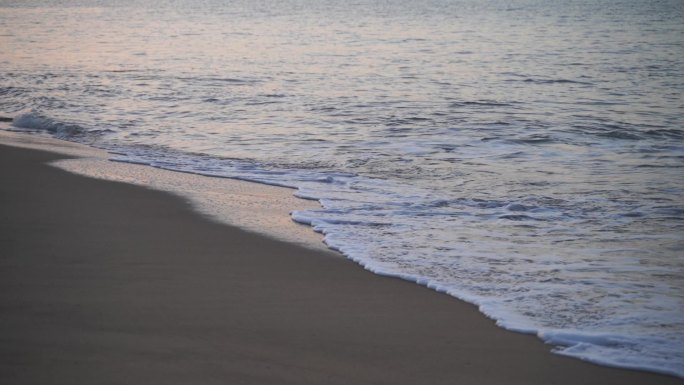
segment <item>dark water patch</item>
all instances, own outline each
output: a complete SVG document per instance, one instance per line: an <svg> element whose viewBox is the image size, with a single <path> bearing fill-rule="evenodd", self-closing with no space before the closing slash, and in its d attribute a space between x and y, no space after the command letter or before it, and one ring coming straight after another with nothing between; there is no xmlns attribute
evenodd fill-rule
<svg viewBox="0 0 684 385"><path fill-rule="evenodd" d="M531 206L525 205L518 203L511 203L506 206L506 210L513 211L528 211L537 208L536 206Z"/></svg>
<svg viewBox="0 0 684 385"><path fill-rule="evenodd" d="M264 105L273 104L279 104L282 102L275 100L263 100L259 101L255 101L247 102L243 105L250 106Z"/></svg>
<svg viewBox="0 0 684 385"><path fill-rule="evenodd" d="M410 133L413 129L409 127L403 126L393 125L389 125L386 131L395 134Z"/></svg>
<svg viewBox="0 0 684 385"><path fill-rule="evenodd" d="M598 120L596 125L588 125L580 124L572 125L572 129L570 131L583 136L587 135L590 136L610 139L629 140L641 140L645 139L644 132L640 128L640 127L625 123L618 123Z"/></svg>
<svg viewBox="0 0 684 385"><path fill-rule="evenodd" d="M114 133L117 131L107 128L103 128L105 129L92 129L88 131L88 134L97 135L109 134L110 133Z"/></svg>
<svg viewBox="0 0 684 385"><path fill-rule="evenodd" d="M531 135L531 136L513 139L509 140L509 142L514 143L521 144L534 145L552 143L556 141L549 136L545 135Z"/></svg>
<svg viewBox="0 0 684 385"><path fill-rule="evenodd" d="M521 81L525 83L538 84L544 85L565 84L583 85L588 86L593 85L593 83L584 81L573 80L567 79L541 79L528 78L520 80L508 80L511 81Z"/></svg>
<svg viewBox="0 0 684 385"><path fill-rule="evenodd" d="M644 215L643 213L639 212L627 212L629 213L624 213L620 215L620 216L628 218L636 218L643 217Z"/></svg>
<svg viewBox="0 0 684 385"><path fill-rule="evenodd" d="M102 72L111 73L130 73L139 72L143 72L143 70L131 69L119 69L115 70L110 70L104 71Z"/></svg>
<svg viewBox="0 0 684 385"><path fill-rule="evenodd" d="M376 124L380 123L375 119L367 118L355 118L351 119L347 119L342 121L342 123L352 125L369 125Z"/></svg>
<svg viewBox="0 0 684 385"><path fill-rule="evenodd" d="M447 153L453 153L460 146L441 144L437 145L435 145L435 148Z"/></svg>
<svg viewBox="0 0 684 385"><path fill-rule="evenodd" d="M644 135L652 138L673 139L684 139L684 130L678 129L654 129L643 132Z"/></svg>
<svg viewBox="0 0 684 385"><path fill-rule="evenodd" d="M0 96L5 97L18 97L26 93L26 89L18 87L14 87L10 86L11 87L0 87Z"/></svg>
<svg viewBox="0 0 684 385"><path fill-rule="evenodd" d="M482 108L503 107L511 107L514 105L506 102L490 101L464 101L460 102L454 102L449 105L449 107L454 108L473 107L478 108L478 107Z"/></svg>
<svg viewBox="0 0 684 385"><path fill-rule="evenodd" d="M513 152L501 155L496 158L503 159L514 159L523 157L527 155L527 153L522 151L517 151Z"/></svg>
<svg viewBox="0 0 684 385"><path fill-rule="evenodd" d="M675 164L677 165L671 164L641 164L634 166L634 167L642 169L645 168L663 169L674 168L680 168L683 166L680 164Z"/></svg>
<svg viewBox="0 0 684 385"><path fill-rule="evenodd" d="M231 78L209 77L179 77L176 79L191 82L206 82L225 83L237 85L251 85L263 82L257 79L249 79Z"/></svg>
<svg viewBox="0 0 684 385"><path fill-rule="evenodd" d="M500 140L503 138L499 137L483 137L485 138L481 138L480 141L485 142Z"/></svg>
<svg viewBox="0 0 684 385"><path fill-rule="evenodd" d="M657 214L662 216L666 216L669 218L676 218L679 220L684 220L684 208L678 207L656 207L654 211Z"/></svg>
<svg viewBox="0 0 684 385"><path fill-rule="evenodd" d="M573 103L577 105L590 106L621 106L625 104L624 102L615 101L607 100L585 99L580 99L582 100L577 100Z"/></svg>
<svg viewBox="0 0 684 385"><path fill-rule="evenodd" d="M612 130L605 132L598 132L594 135L601 137L614 139L631 140L639 140L644 138L634 133L631 133L625 130Z"/></svg>
<svg viewBox="0 0 684 385"><path fill-rule="evenodd" d="M537 221L543 221L543 219L535 218L527 215L519 214L507 214L505 215L501 215L497 218L501 219L513 221L526 221L530 220Z"/></svg>

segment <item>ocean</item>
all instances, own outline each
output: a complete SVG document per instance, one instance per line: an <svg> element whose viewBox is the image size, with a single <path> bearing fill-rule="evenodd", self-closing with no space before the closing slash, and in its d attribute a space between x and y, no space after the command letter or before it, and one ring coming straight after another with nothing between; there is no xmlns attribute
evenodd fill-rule
<svg viewBox="0 0 684 385"><path fill-rule="evenodd" d="M142 164L165 169L296 188L296 196L321 202L321 209L292 212L292 219L324 234L326 244L374 273L406 279L475 304L502 327L539 336L561 354L611 366L642 369L684 377L684 59L684 1L497 0L355 1L138 0L134 1L62 0L26 1L0 0L0 114L10 129L59 138L109 150L114 161Z"/></svg>

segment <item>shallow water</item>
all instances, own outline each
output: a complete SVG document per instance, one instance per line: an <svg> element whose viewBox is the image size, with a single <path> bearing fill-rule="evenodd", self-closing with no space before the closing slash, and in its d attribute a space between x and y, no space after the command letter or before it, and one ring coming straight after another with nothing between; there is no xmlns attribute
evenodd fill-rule
<svg viewBox="0 0 684 385"><path fill-rule="evenodd" d="M475 303L504 327L534 333L559 346L558 352L610 365L641 368L684 376L684 172L684 106L681 95L684 90L684 5L677 1L648 2L626 1L597 4L593 2L525 1L514 7L503 1L358 2L341 4L321 0L269 3L206 1L130 1L114 6L94 1L0 2L0 115L14 119L14 126L115 151L114 160L202 174L238 178L299 188L298 196L320 200L324 209L293 213L293 218L326 234L326 243L377 273L404 277Z"/></svg>

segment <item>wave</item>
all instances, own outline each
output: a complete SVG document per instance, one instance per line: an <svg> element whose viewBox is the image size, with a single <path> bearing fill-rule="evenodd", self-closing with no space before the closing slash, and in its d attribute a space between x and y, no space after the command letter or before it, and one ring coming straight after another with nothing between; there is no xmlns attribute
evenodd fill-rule
<svg viewBox="0 0 684 385"><path fill-rule="evenodd" d="M21 114L12 119L12 125L17 128L20 128L39 131L44 131L49 133L58 138L66 139L85 135L88 131L88 130L76 124L65 123L46 116L38 112L31 112L27 113Z"/></svg>
<svg viewBox="0 0 684 385"><path fill-rule="evenodd" d="M644 336L636 337L631 335L590 333L577 331L557 330L538 332L539 337L547 343L558 347L553 350L557 354L581 359L590 362L613 367L650 371L673 376L682 377L682 366L677 357L679 349L676 339L670 340L662 337ZM654 359L643 354L642 345L656 346L660 349L661 357ZM667 367L663 365L662 357L669 357ZM614 354L618 348L621 354Z"/></svg>

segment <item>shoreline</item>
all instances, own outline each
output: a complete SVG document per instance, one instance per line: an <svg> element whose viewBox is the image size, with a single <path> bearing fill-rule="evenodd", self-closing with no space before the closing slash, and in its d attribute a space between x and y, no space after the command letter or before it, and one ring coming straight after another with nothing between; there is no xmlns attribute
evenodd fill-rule
<svg viewBox="0 0 684 385"><path fill-rule="evenodd" d="M504 331L469 304L406 281L374 275L329 251L312 250L214 222L197 214L185 200L169 194L132 185L83 177L46 165L65 156L2 146L0 152L3 183L2 264L3 349L2 377L12 379L13 383L100 382L106 376L114 382L214 383L401 383L542 384L616 384L681 383L677 378L657 374L598 366L550 353L551 348L532 336Z"/></svg>
<svg viewBox="0 0 684 385"><path fill-rule="evenodd" d="M177 195L188 201L198 213L209 219L318 250L331 251L323 242L323 235L312 231L311 227L295 222L290 215L292 211L314 210L320 208L320 204L316 201L302 199L295 196L290 188L268 185L255 182L219 177L210 177L194 174L167 170L148 165L112 161L112 154L104 150L73 142L15 131L7 130L0 124L0 144L60 154L66 158L50 162L51 165L74 174L96 179L132 184Z"/></svg>

